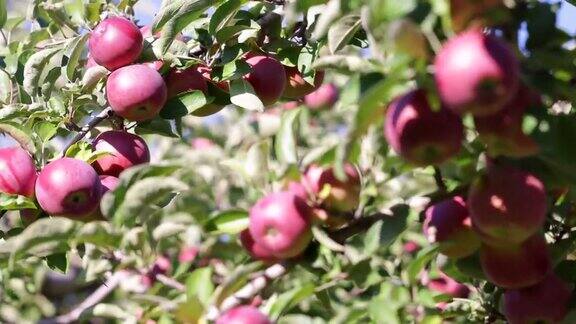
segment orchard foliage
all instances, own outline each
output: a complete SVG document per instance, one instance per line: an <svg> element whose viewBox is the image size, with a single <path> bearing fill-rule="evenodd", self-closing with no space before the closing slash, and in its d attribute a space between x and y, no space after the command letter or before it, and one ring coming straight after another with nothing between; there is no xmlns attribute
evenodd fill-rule
<svg viewBox="0 0 576 324"><path fill-rule="evenodd" d="M558 10L574 1L550 3L515 0L164 0L151 25L142 25L134 13L138 0L29 0L26 13L19 16L5 0L0 0L0 128L8 147L0 149L0 323L66 323L99 319L122 323L434 323L452 322L575 323L576 304L573 300L576 240L576 148L574 37L555 27Z"/></svg>

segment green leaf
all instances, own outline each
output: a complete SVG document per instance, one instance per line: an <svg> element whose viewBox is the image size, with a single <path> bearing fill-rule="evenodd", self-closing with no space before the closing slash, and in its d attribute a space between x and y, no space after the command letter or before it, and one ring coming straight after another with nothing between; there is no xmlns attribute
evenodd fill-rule
<svg viewBox="0 0 576 324"><path fill-rule="evenodd" d="M217 214L209 219L205 226L206 230L211 232L232 234L233 235L239 233L248 227L249 218L248 212L244 210L229 210Z"/></svg>
<svg viewBox="0 0 576 324"><path fill-rule="evenodd" d="M68 261L66 253L57 253L47 256L45 260L47 262L46 263L50 269L57 271L61 273L66 273L68 269Z"/></svg>
<svg viewBox="0 0 576 324"><path fill-rule="evenodd" d="M93 66L86 70L84 74L81 82L82 86L82 91L86 93L91 93L100 80L104 79L108 75L109 71L105 68L101 66Z"/></svg>
<svg viewBox="0 0 576 324"><path fill-rule="evenodd" d="M146 216L145 210L157 203L165 199L168 195L173 193L187 190L188 186L180 181L170 177L150 177L137 182L128 189L122 202L113 216L114 223L118 225L124 224L126 225L133 224L134 220Z"/></svg>
<svg viewBox="0 0 576 324"><path fill-rule="evenodd" d="M370 255L374 253L379 249L386 248L393 243L402 232L406 229L408 212L408 206L404 205L398 205L393 210L394 214L382 220L377 222L368 230L364 239L364 244L365 248L364 252L366 255Z"/></svg>
<svg viewBox="0 0 576 324"><path fill-rule="evenodd" d="M214 291L214 286L212 282L212 269L208 267L196 269L187 279L186 282L186 295L188 300L192 300L196 297L203 305L208 306L212 295Z"/></svg>
<svg viewBox="0 0 576 324"><path fill-rule="evenodd" d="M89 243L99 247L119 247L122 236L110 223L102 221L98 222L92 222L84 224L78 231L75 240L78 243Z"/></svg>
<svg viewBox="0 0 576 324"><path fill-rule="evenodd" d="M27 197L18 195L11 195L4 193L0 193L0 210L14 210L33 209L37 209L37 207L33 200Z"/></svg>
<svg viewBox="0 0 576 324"><path fill-rule="evenodd" d="M438 253L438 247L434 245L429 245L420 250L414 259L408 265L406 269L408 277L409 282L414 283L416 282L421 272L431 261Z"/></svg>
<svg viewBox="0 0 576 324"><path fill-rule="evenodd" d="M328 31L328 46L332 54L343 48L349 42L360 27L361 23L360 16L356 15L348 15L341 18L333 25L332 25Z"/></svg>
<svg viewBox="0 0 576 324"><path fill-rule="evenodd" d="M320 228L316 226L312 226L312 232L314 239L320 243L320 244L333 251L338 252L344 252L346 247L333 240L328 235L325 231Z"/></svg>
<svg viewBox="0 0 576 324"><path fill-rule="evenodd" d="M292 308L299 304L302 301L314 295L315 287L314 283L306 283L299 287L295 288L279 295L277 299L273 304L270 310L269 314L271 319L275 321L279 319L281 315L287 312Z"/></svg>
<svg viewBox="0 0 576 324"><path fill-rule="evenodd" d="M9 74L3 69L0 69L0 101L4 103L9 103L12 95L12 87L13 89L12 81Z"/></svg>
<svg viewBox="0 0 576 324"><path fill-rule="evenodd" d="M261 141L252 145L248 151L244 166L244 170L249 178L256 183L260 184L264 184L266 180L269 170L268 158L270 153L270 149L268 141Z"/></svg>
<svg viewBox="0 0 576 324"><path fill-rule="evenodd" d="M58 243L73 238L79 226L77 222L66 218L58 217L52 217L48 218L43 218L36 221L26 228L20 235L10 239L15 241L11 255L11 263L23 256L31 249L45 243ZM57 245L52 246L56 247Z"/></svg>
<svg viewBox="0 0 576 324"><path fill-rule="evenodd" d="M175 119L180 118L192 113L198 109L203 107L212 101L207 99L202 91L198 90L194 90L187 92L183 93L171 99L166 103L164 107L160 112L160 117L167 119Z"/></svg>
<svg viewBox="0 0 576 324"><path fill-rule="evenodd" d="M36 148L30 136L32 132L28 129L21 125L15 123L3 122L0 125L0 133L7 134L20 144L21 147L26 150L33 155L36 151Z"/></svg>
<svg viewBox="0 0 576 324"><path fill-rule="evenodd" d="M112 154L114 152L98 151L93 151L93 147L90 143L79 141L70 146L65 153L65 156L77 159L84 161L89 164L90 164L102 157Z"/></svg>
<svg viewBox="0 0 576 324"><path fill-rule="evenodd" d="M66 75L69 81L73 82L75 74L78 69L78 65L80 57L85 47L85 45L89 37L89 34L84 34L86 35L79 36L72 40L66 48L64 52L65 56L68 57L68 61L66 65Z"/></svg>
<svg viewBox="0 0 576 324"><path fill-rule="evenodd" d="M279 161L288 164L294 164L298 163L296 140L295 130L297 118L303 109L299 108L283 112L281 126L276 136L275 145L275 149L276 155Z"/></svg>
<svg viewBox="0 0 576 324"><path fill-rule="evenodd" d="M7 21L7 0L0 0L0 28L4 28L5 25Z"/></svg>
<svg viewBox="0 0 576 324"><path fill-rule="evenodd" d="M141 135L147 135L151 134L158 135L175 138L180 137L174 131L171 123L167 120L160 118L156 118L149 121L143 122L138 124L135 129L135 133Z"/></svg>
<svg viewBox="0 0 576 324"><path fill-rule="evenodd" d="M230 82L230 101L235 105L242 108L253 111L257 111L261 112L264 111L264 105L257 95L256 95L252 85L243 79L237 79Z"/></svg>
<svg viewBox="0 0 576 324"><path fill-rule="evenodd" d="M61 48L57 47L50 48L44 49L33 54L29 57L24 66L24 71L23 78L24 76L23 86L24 90L31 96L36 96L41 85L40 80L42 73L47 66L48 61L55 55L61 51Z"/></svg>
<svg viewBox="0 0 576 324"><path fill-rule="evenodd" d="M209 29L210 34L214 35L218 32L223 28L230 24L231 21L234 17L240 8L244 1L238 0L228 0L218 7L213 14L210 20Z"/></svg>
<svg viewBox="0 0 576 324"><path fill-rule="evenodd" d="M43 143L46 143L56 135L58 129L57 125L54 124L49 122L40 121L34 125L34 129L37 135Z"/></svg>

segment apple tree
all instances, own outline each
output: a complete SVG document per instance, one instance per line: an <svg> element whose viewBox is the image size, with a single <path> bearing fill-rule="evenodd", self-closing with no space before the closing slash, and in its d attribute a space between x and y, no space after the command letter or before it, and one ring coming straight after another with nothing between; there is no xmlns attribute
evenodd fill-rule
<svg viewBox="0 0 576 324"><path fill-rule="evenodd" d="M163 0L150 25L137 20L138 0L0 0L0 131L3 135L0 150L0 321L10 323L124 322L129 323L575 323L576 303L572 297L576 275L576 148L574 36L555 26L559 9L573 5L575 1L461 0Z"/></svg>

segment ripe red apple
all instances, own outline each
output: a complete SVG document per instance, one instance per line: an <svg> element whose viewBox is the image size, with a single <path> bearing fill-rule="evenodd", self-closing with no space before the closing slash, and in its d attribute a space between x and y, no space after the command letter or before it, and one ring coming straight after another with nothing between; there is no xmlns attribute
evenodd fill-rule
<svg viewBox="0 0 576 324"><path fill-rule="evenodd" d="M549 323L557 323L562 321L568 312L568 306L571 298L572 290L570 286L556 275L551 273L541 281L533 286L515 290L507 290L504 294L504 313L507 319L510 324L518 324L542 322Z"/></svg>
<svg viewBox="0 0 576 324"><path fill-rule="evenodd" d="M467 298L470 293L470 289L465 285L460 283L442 272L440 272L440 277L432 279L428 282L427 286L430 290L438 292L444 294L448 295L454 298Z"/></svg>
<svg viewBox="0 0 576 324"><path fill-rule="evenodd" d="M90 54L94 61L112 71L135 62L141 54L143 47L143 38L142 34L136 25L128 19L120 17L111 17L101 21L98 25L92 32L89 41L89 48Z"/></svg>
<svg viewBox="0 0 576 324"><path fill-rule="evenodd" d="M101 182L96 172L90 165L83 161L71 158L61 158L46 165L41 171L38 177L35 188L36 195L38 202L43 210L50 215L58 216L77 217L81 217L93 213L98 207L101 195Z"/></svg>
<svg viewBox="0 0 576 324"><path fill-rule="evenodd" d="M221 316L216 320L216 324L272 324L268 317L262 313L259 309L253 306L238 306L228 311Z"/></svg>
<svg viewBox="0 0 576 324"><path fill-rule="evenodd" d="M108 101L111 107L116 114L131 121L142 121L154 118L162 108L166 102L167 96L167 90L166 85L161 75L155 70L145 65L139 64L124 67L117 70L110 74L106 86L106 92Z"/></svg>
<svg viewBox="0 0 576 324"><path fill-rule="evenodd" d="M544 186L540 180L531 174L515 168L497 165L491 165L486 174L473 182L468 197L468 206L474 227L482 234L481 239L487 244L496 244L508 243L519 244L541 229L544 223L547 209L546 194Z"/></svg>
<svg viewBox="0 0 576 324"><path fill-rule="evenodd" d="M26 196L30 198L34 196L34 188L37 177L37 171L33 160L27 151L19 147L12 147L8 148L0 148L0 192L8 194Z"/></svg>
<svg viewBox="0 0 576 324"><path fill-rule="evenodd" d="M521 85L515 97L500 111L493 115L474 118L474 122L479 135L479 139L486 144L488 153L492 156L497 156L501 155L519 158L536 154L539 150L538 144L530 137L523 132L522 128L523 116L526 109L531 105L539 102L538 96L525 86Z"/></svg>
<svg viewBox="0 0 576 324"><path fill-rule="evenodd" d="M249 53L247 56L246 62L251 68L251 72L244 76L245 80L249 82L254 89L255 93L263 103L265 107L274 104L281 96L284 91L286 83L286 77L283 65L275 59L268 56L253 54Z"/></svg>
<svg viewBox="0 0 576 324"><path fill-rule="evenodd" d="M306 105L311 109L318 110L324 109L328 109L334 106L334 104L338 101L339 97L339 92L337 87L331 83L321 85L318 89L304 97L304 101Z"/></svg>
<svg viewBox="0 0 576 324"><path fill-rule="evenodd" d="M105 175L103 176L99 176L101 182L102 190L102 195L103 195L108 192L111 191L115 190L118 186L120 182L119 178L113 176Z"/></svg>
<svg viewBox="0 0 576 324"><path fill-rule="evenodd" d="M359 205L361 186L361 176L355 166L351 164L345 164L344 169L347 179L342 181L337 178L332 167L324 167L316 165L309 166L304 175L302 182L306 188L310 190L312 194L321 200L321 206L328 210L339 213L345 213L354 211ZM323 198L319 196L326 194Z"/></svg>
<svg viewBox="0 0 576 324"><path fill-rule="evenodd" d="M119 186L120 181L117 177L104 175L105 176L99 176L100 181L101 185L100 200L107 192L115 190ZM100 208L98 206L93 213L83 216L75 217L75 219L81 221L85 222L96 221L105 221L106 219L102 213Z"/></svg>
<svg viewBox="0 0 576 324"><path fill-rule="evenodd" d="M412 164L419 166L442 163L458 153L464 136L462 121L460 117L443 107L438 111L433 111L429 104L426 94L423 90L414 90L393 100L389 106L386 115L384 134L389 144L396 153Z"/></svg>
<svg viewBox="0 0 576 324"><path fill-rule="evenodd" d="M86 69L90 69L88 68L99 66L97 62L91 57L90 53L87 58L87 59L85 67Z"/></svg>
<svg viewBox="0 0 576 324"><path fill-rule="evenodd" d="M551 269L552 263L548 248L544 238L541 234L537 234L517 245L513 244L498 246L482 245L480 251L480 261L482 269L489 281L500 287L508 289L516 289L530 286L535 284L542 280Z"/></svg>
<svg viewBox="0 0 576 324"><path fill-rule="evenodd" d="M447 107L458 114L471 113L476 116L486 116L500 111L516 92L519 84L519 62L508 45L500 39L485 34L480 30L474 29L455 36L446 43L437 55L434 63L436 84L440 98Z"/></svg>
<svg viewBox="0 0 576 324"><path fill-rule="evenodd" d="M249 230L255 242L263 248L271 252L275 257L283 259L294 257L302 253L312 239L311 228L311 216L312 210L302 198L290 192L279 192L267 195L256 203L250 210Z"/></svg>
<svg viewBox="0 0 576 324"><path fill-rule="evenodd" d="M442 201L431 206L425 211L426 217L424 224L424 234L431 243L438 243L440 253L453 258L459 258L468 256L474 253L480 246L480 240L472 228L469 212L463 197L459 196Z"/></svg>
<svg viewBox="0 0 576 324"><path fill-rule="evenodd" d="M208 66L202 65L198 65L198 66L197 70L203 75L207 82L211 82L217 86L219 88L225 92L229 92L230 90L230 86L229 82L225 80L223 81L214 81L212 78L212 68Z"/></svg>
<svg viewBox="0 0 576 324"><path fill-rule="evenodd" d="M144 139L137 135L123 131L108 131L102 133L96 137L92 144L94 150L111 153L100 158L93 163L93 166L100 175L108 175L118 177L124 170L137 165L148 163L150 160L150 154L149 149Z"/></svg>
<svg viewBox="0 0 576 324"><path fill-rule="evenodd" d="M324 79L324 71L316 71L314 78L314 85L307 82L302 74L297 67L285 66L284 67L286 78L286 82L284 90L282 96L288 99L298 99L316 90L322 83Z"/></svg>
<svg viewBox="0 0 576 324"><path fill-rule="evenodd" d="M252 258L256 260L260 260L269 263L273 263L278 261L271 252L267 250L260 245L255 242L248 228L240 233L240 239L241 243L245 250L249 253Z"/></svg>

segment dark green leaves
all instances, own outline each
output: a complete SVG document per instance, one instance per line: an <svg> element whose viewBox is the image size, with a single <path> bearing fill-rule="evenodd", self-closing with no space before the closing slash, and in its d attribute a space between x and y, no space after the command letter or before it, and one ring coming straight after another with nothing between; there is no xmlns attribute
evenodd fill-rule
<svg viewBox="0 0 576 324"><path fill-rule="evenodd" d="M167 119L176 119L187 115L192 113L198 109L203 107L212 101L211 97L209 101L201 90L194 90L192 91L183 93L169 100L164 107L160 113L160 117Z"/></svg>

